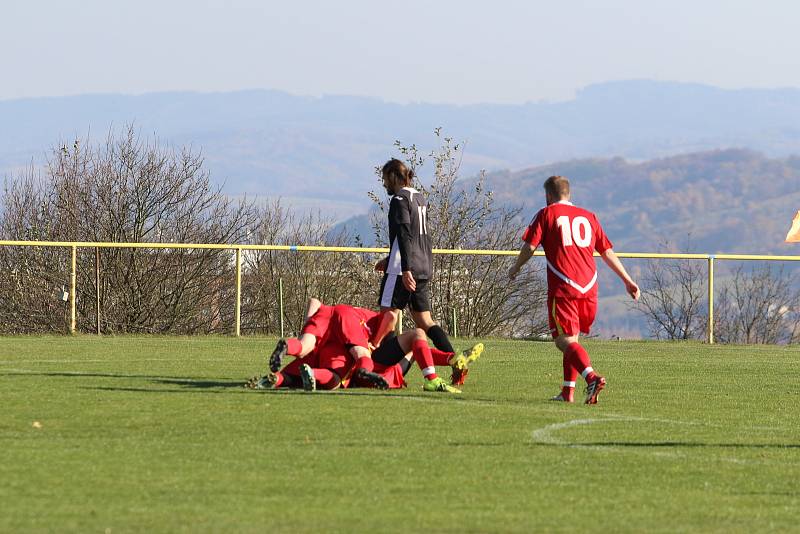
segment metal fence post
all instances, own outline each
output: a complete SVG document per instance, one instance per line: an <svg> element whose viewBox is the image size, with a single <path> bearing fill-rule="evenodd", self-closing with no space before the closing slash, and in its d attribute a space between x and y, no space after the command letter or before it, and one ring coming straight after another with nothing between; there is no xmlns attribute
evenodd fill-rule
<svg viewBox="0 0 800 534"><path fill-rule="evenodd" d="M458 335L457 318L457 314L456 309L454 306L452 309L452 322L451 333L453 338L456 338Z"/></svg>
<svg viewBox="0 0 800 534"><path fill-rule="evenodd" d="M279 278L278 283L279 309L279 314L280 334L281 338L285 338L284 329L284 313L283 290L283 285L282 278Z"/></svg>
<svg viewBox="0 0 800 534"><path fill-rule="evenodd" d="M76 277L77 255L77 246L73 245L71 248L71 267L70 290L70 306L71 310L70 329L70 334L75 334L76 328Z"/></svg>
<svg viewBox="0 0 800 534"><path fill-rule="evenodd" d="M708 262L708 344L714 344L714 263L715 255L709 255Z"/></svg>
<svg viewBox="0 0 800 534"><path fill-rule="evenodd" d="M236 274L236 290L235 313L235 336L240 337L241 313L241 255L242 249L237 247L235 252Z"/></svg>
<svg viewBox="0 0 800 534"><path fill-rule="evenodd" d="M96 254L95 261L96 259L95 270L96 294L96 331L97 335L101 335L101 308L100 285L101 281L100 272L100 247L95 247Z"/></svg>

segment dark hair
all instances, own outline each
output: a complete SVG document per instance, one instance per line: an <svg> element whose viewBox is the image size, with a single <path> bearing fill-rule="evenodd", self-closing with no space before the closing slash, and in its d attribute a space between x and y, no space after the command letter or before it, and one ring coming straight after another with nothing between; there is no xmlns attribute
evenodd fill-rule
<svg viewBox="0 0 800 534"><path fill-rule="evenodd" d="M570 186L569 181L566 177L557 175L555 176L551 176L544 182L543 186L546 192L554 199L562 199L567 198L570 194Z"/></svg>
<svg viewBox="0 0 800 534"><path fill-rule="evenodd" d="M405 186L411 185L415 176L414 171L410 169L407 165L398 159L392 158L383 165L382 172L382 176L391 176Z"/></svg>

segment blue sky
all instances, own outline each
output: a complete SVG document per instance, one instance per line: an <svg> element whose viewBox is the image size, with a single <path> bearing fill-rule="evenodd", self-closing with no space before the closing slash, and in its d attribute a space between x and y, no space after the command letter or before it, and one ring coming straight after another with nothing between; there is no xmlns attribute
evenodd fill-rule
<svg viewBox="0 0 800 534"><path fill-rule="evenodd" d="M512 103L570 99L581 87L603 81L638 78L706 83L725 88L764 87L800 87L800 35L795 26L800 17L800 2L720 0L505 1L473 2L442 0L392 2L345 0L336 1L139 1L81 0L70 2L48 0L23 2L3 0L0 22L0 99L110 92L134 94L170 90L219 91L260 88L278 89L302 95L343 94L370 96L398 102L420 101L457 103L494 102Z"/></svg>

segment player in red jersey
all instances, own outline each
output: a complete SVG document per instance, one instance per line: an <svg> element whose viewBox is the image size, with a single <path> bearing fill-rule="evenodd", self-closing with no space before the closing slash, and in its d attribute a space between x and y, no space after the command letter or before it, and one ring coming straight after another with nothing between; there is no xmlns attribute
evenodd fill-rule
<svg viewBox="0 0 800 534"><path fill-rule="evenodd" d="M270 358L270 373L259 380L255 379L248 382L247 386L259 388L298 387L302 386L306 389L332 389L348 382L352 374L356 380L354 385L377 387L383 389L405 386L403 376L408 370L408 366L403 367L403 359L409 353L421 368L429 357L437 365L450 365L453 370L453 383L462 384L472 362L480 356L484 345L479 344L458 355L428 348L424 331L419 329L406 333L398 338L389 338L375 351L376 363L371 359L369 338L382 318L377 312L347 305L326 306L316 299L311 299L309 313L317 310L307 321L300 338L281 340ZM287 354L299 357L280 371L282 357ZM309 351L299 354L306 347L312 347ZM453 387L450 392L458 392Z"/></svg>
<svg viewBox="0 0 800 534"><path fill-rule="evenodd" d="M355 362L370 356L369 334L376 328L379 314L370 310L346 305L326 306L316 299L311 299L309 306L310 316L307 320L300 337L279 341L269 360L270 373L261 378L256 384L257 388L301 387L308 390L336 388L349 376ZM281 370L282 360L285 355L296 356L295 360ZM251 380L247 385L253 385Z"/></svg>
<svg viewBox="0 0 800 534"><path fill-rule="evenodd" d="M605 378L594 372L588 354L578 341L579 332L588 334L595 317L597 304L597 271L593 253L597 252L614 273L619 275L632 299L638 299L640 291L616 255L597 218L593 213L570 203L570 188L568 179L562 176L551 176L544 183L547 206L537 213L523 235L524 244L521 248L516 261L509 271L509 277L513 280L521 268L531 257L539 244L544 249L547 267L549 325L555 344L563 354L564 380L561 393L552 399L573 403L574 387L579 372L587 382L585 404L596 404L599 392L606 386Z"/></svg>

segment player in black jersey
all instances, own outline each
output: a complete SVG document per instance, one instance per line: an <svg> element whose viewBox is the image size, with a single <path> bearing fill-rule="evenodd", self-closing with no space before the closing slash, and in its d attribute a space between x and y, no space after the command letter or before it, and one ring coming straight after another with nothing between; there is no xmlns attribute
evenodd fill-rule
<svg viewBox="0 0 800 534"><path fill-rule="evenodd" d="M391 196L388 216L390 248L390 255L376 264L376 270L384 272L379 303L384 317L374 337L376 347L385 335L393 329L401 310L408 306L416 326L423 329L438 349L447 352L455 353L446 332L432 319L428 285L433 273L432 247L428 224L426 198L412 187L414 174L401 160L391 159L382 168L383 185ZM426 379L426 390L447 389L448 385L437 375L432 361L419 361L420 366Z"/></svg>

